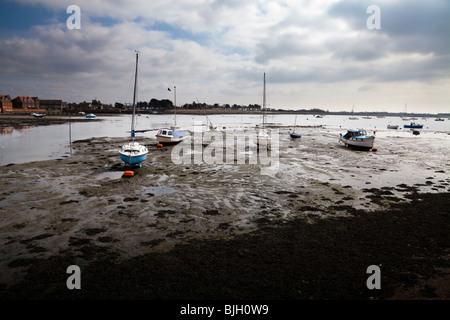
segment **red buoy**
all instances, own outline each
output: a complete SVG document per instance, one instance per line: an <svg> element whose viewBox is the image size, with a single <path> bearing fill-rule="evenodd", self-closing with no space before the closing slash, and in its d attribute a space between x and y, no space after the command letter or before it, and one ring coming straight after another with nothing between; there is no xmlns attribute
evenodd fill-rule
<svg viewBox="0 0 450 320"><path fill-rule="evenodd" d="M372 151L377 151L377 148L372 148Z"/></svg>
<svg viewBox="0 0 450 320"><path fill-rule="evenodd" d="M161 144L157 144L157 147L163 147L163 145Z"/></svg>
<svg viewBox="0 0 450 320"><path fill-rule="evenodd" d="M131 177L134 176L134 172L130 170L128 170L124 172L123 176L127 177Z"/></svg>

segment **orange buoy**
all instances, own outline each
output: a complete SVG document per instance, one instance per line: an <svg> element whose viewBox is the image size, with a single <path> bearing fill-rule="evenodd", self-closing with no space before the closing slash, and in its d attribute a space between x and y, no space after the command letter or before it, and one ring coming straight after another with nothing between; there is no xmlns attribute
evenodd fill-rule
<svg viewBox="0 0 450 320"><path fill-rule="evenodd" d="M126 177L130 177L134 176L134 172L130 170L126 170L128 171L125 171L123 175Z"/></svg>
<svg viewBox="0 0 450 320"><path fill-rule="evenodd" d="M377 151L377 148L372 148L372 151Z"/></svg>
<svg viewBox="0 0 450 320"><path fill-rule="evenodd" d="M223 125L223 129L226 129L225 125L224 127Z"/></svg>
<svg viewBox="0 0 450 320"><path fill-rule="evenodd" d="M163 145L161 144L157 144L157 147L163 147Z"/></svg>

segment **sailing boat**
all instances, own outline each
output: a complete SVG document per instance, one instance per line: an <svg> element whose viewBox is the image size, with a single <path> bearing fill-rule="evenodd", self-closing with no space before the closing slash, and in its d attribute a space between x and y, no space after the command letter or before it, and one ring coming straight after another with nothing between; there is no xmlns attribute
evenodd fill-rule
<svg viewBox="0 0 450 320"><path fill-rule="evenodd" d="M290 137L294 139L301 138L301 135L295 132L295 130L297 117L296 115L295 119L293 132L291 134L290 132Z"/></svg>
<svg viewBox="0 0 450 320"><path fill-rule="evenodd" d="M184 140L188 136L186 132L180 131L178 131L179 127L177 127L176 120L176 86L174 86L174 126L173 126L169 128L164 128L160 129L156 135L159 144L173 144L178 143ZM168 89L170 91L171 91L169 87Z"/></svg>
<svg viewBox="0 0 450 320"><path fill-rule="evenodd" d="M119 152L120 157L122 161L130 166L139 165L141 168L141 163L147 158L148 150L145 146L138 143L134 141L135 135L135 115L136 91L137 81L138 59L138 51L136 51L136 64L135 79L133 101L132 117L131 128L131 139L129 143L122 146Z"/></svg>
<svg viewBox="0 0 450 320"><path fill-rule="evenodd" d="M203 108L206 118L208 124L209 122L208 128L209 126L209 130L215 130L217 129L217 125L216 127L209 118L206 111L206 108ZM199 105L201 103L196 99Z"/></svg>
<svg viewBox="0 0 450 320"><path fill-rule="evenodd" d="M262 128L257 134L257 144L260 145L267 145L267 144L270 139L270 138L266 131L266 116L265 112L266 106L266 73L264 73L263 93L263 112L262 117L263 119Z"/></svg>

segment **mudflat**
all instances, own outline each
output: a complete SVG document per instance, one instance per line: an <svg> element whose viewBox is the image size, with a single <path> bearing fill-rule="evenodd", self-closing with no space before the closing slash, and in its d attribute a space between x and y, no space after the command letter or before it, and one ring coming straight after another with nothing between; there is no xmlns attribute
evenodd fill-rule
<svg viewBox="0 0 450 320"><path fill-rule="evenodd" d="M197 164L193 163L177 164L173 161L173 147L157 147L155 138L141 139L149 148L149 156L133 177L123 177L124 167L118 156L118 149L125 139L97 138L73 142L73 155L53 160L1 166L0 232L0 298L5 299L260 299L270 300L301 299L448 299L450 284L449 226L450 218L450 163L447 144L439 144L439 136L422 134L421 141L402 136L379 142L377 151L356 151L340 146L334 133L320 128L303 128L301 141L290 140L287 133L280 129L279 166L262 174L261 165L248 163ZM69 290L66 284L69 265L80 266L82 290ZM372 265L380 266L381 274L381 289L369 289L367 268Z"/></svg>

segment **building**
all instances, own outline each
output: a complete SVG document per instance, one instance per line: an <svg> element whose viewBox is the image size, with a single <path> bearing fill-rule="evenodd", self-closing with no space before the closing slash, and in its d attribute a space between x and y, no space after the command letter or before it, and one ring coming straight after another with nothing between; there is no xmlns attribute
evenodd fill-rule
<svg viewBox="0 0 450 320"><path fill-rule="evenodd" d="M63 105L63 104L62 100L40 100L40 108L46 109L48 111L62 111Z"/></svg>
<svg viewBox="0 0 450 320"><path fill-rule="evenodd" d="M40 107L40 101L38 97L20 96L18 96L12 100L13 108L18 109L39 109Z"/></svg>
<svg viewBox="0 0 450 320"><path fill-rule="evenodd" d="M12 101L9 95L0 95L0 112L2 113L10 111L12 111L13 107Z"/></svg>

